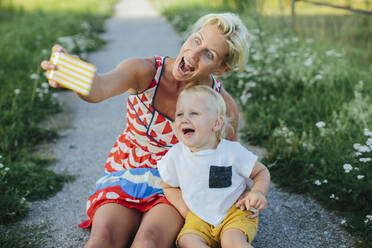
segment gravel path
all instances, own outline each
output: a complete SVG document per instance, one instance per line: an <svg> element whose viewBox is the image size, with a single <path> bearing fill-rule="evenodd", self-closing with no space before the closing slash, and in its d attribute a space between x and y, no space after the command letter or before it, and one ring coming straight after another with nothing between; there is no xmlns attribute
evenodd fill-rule
<svg viewBox="0 0 372 248"><path fill-rule="evenodd" d="M47 224L49 229L49 237L45 239L46 247L82 247L88 238L89 232L78 228L77 224L86 219L85 210L85 203L89 194L95 187L95 181L101 176L106 158L113 143L124 127L124 121L125 95L118 96L98 104L90 104L81 100L72 93L60 94L60 99L66 110L66 116L72 115L71 129L61 132L61 137L52 148L58 160L53 170L60 173L65 172L79 176L74 182L66 184L63 189L54 197L46 201L40 201L32 203L29 216L23 221L23 225L38 224ZM268 195L269 207L261 215L258 235L253 243L255 247L291 247L296 248L307 247L354 247L351 241L351 237L339 225L340 219L333 214L326 211L308 197L281 192L273 185ZM97 52L91 54L89 60L96 65L101 73L112 70L121 60L131 57L150 57L156 55L176 56L181 44L181 39L164 18L158 15L146 0L122 0L116 5L116 15L107 21L107 31L103 36L109 43Z"/></svg>

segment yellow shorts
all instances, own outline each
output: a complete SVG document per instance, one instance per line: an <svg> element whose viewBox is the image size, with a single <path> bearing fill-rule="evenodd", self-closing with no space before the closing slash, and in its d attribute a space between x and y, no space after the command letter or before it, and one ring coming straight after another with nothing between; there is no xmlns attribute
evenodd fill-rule
<svg viewBox="0 0 372 248"><path fill-rule="evenodd" d="M184 234L195 234L205 239L208 245L212 247L218 247L220 243L223 232L229 229L237 229L242 231L246 235L248 242L252 242L257 232L258 226L258 217L251 219L246 218L253 212L245 210L241 210L235 206L235 203L229 210L224 220L219 226L215 227L212 225L207 223L190 211L186 217L184 225L177 237L177 245L180 237Z"/></svg>

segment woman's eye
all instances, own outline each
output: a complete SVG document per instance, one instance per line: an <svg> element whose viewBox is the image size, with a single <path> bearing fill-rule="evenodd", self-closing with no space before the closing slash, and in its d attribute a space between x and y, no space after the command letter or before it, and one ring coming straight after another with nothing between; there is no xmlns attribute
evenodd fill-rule
<svg viewBox="0 0 372 248"><path fill-rule="evenodd" d="M210 52L208 51L205 53L208 59L213 59L213 54Z"/></svg>

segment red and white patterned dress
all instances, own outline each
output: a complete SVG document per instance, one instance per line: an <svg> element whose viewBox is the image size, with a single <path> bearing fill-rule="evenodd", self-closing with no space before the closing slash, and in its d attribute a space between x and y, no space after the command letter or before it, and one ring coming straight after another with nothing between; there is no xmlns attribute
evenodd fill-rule
<svg viewBox="0 0 372 248"><path fill-rule="evenodd" d="M163 70L166 57L155 57L155 64L156 72L149 87L143 92L129 95L127 102L126 128L116 141L108 157L105 167L105 173L96 183L96 188L93 193L89 196L87 203L87 214L90 219L78 225L82 228L87 228L91 226L93 217L96 210L105 203L116 203L131 208L135 208L141 211L146 211L158 203L169 203L162 192L160 175L157 169L157 161L161 159L174 144L178 143L175 133L172 120L163 115L154 108L154 101ZM221 89L221 85L217 80L213 79L213 87L218 93Z"/></svg>

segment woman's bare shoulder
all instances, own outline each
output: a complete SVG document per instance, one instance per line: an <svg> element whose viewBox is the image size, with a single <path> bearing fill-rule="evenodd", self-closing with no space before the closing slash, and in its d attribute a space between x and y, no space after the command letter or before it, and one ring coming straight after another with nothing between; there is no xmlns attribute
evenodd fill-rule
<svg viewBox="0 0 372 248"><path fill-rule="evenodd" d="M134 89L130 89L130 91L133 91L140 92L148 88L154 76L156 68L155 67L155 63L154 58L130 58L121 62L119 66L123 71L130 71L132 72L136 82L137 87Z"/></svg>

